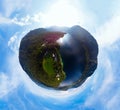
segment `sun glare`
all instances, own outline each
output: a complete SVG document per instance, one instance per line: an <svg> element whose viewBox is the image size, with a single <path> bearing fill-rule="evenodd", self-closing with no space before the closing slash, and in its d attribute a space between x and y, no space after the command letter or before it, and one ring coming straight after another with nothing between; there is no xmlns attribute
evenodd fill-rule
<svg viewBox="0 0 120 110"><path fill-rule="evenodd" d="M78 12L76 8L71 4L67 1L65 1L61 0L61 1L54 4L53 4L46 14L44 14L43 21L44 25L47 26L55 25L60 26L71 26L77 24L78 24L78 17L79 19L78 14Z"/></svg>

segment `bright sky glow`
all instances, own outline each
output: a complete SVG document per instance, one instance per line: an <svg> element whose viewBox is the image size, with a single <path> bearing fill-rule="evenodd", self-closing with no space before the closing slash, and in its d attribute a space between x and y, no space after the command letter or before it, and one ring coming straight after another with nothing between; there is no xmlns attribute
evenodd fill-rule
<svg viewBox="0 0 120 110"><path fill-rule="evenodd" d="M91 0L30 0L0 0L0 110L119 110L120 102L120 66L120 30L120 12L119 14L120 6L120 0L97 0L99 1ZM75 24L79 25L87 30L95 37L98 42L99 46L98 65L97 69L93 75L80 87L74 89L70 89L66 91L59 91L49 90L39 86L34 83L25 73L22 69L19 63L18 58L19 44L23 36L31 30L38 28L55 25L60 26L65 26L70 27ZM64 40L65 44L70 42L66 38L70 36L65 33ZM59 39L59 43L63 43L63 39Z"/></svg>
<svg viewBox="0 0 120 110"><path fill-rule="evenodd" d="M43 24L46 26L56 25L59 26L71 26L75 24L78 24L79 20L78 21L79 16L78 11L75 7L66 1L65 1L62 0L58 2L51 6L50 10L48 10L48 11L45 15L44 13L43 20Z"/></svg>

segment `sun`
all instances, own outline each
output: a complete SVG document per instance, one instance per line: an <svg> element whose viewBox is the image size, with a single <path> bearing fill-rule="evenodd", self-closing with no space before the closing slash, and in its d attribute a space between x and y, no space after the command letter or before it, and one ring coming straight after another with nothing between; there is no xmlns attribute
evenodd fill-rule
<svg viewBox="0 0 120 110"><path fill-rule="evenodd" d="M72 26L78 24L79 20L79 16L78 11L74 6L67 1L60 0L62 1L59 1L53 4L47 12L47 13L44 14L43 19L43 21L42 19L44 25L47 26L55 25L58 26L69 26L67 27Z"/></svg>

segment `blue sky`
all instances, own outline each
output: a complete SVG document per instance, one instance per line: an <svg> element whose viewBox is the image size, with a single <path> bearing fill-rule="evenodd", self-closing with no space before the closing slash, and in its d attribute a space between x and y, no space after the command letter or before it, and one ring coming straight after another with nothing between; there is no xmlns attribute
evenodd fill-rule
<svg viewBox="0 0 120 110"><path fill-rule="evenodd" d="M1 0L0 3L0 110L62 110L119 110L120 100L120 70L119 66L120 62L120 28L120 12L119 14L120 6L120 0L96 0L73 0L55 0ZM41 27L47 27L52 25L69 26L67 27L77 24L83 27L89 31L96 39L99 45L98 67L94 74L81 86L77 88L66 91L60 91L48 90L44 88L38 86L33 82L30 79L22 69L19 63L18 56L18 51L21 38L28 32L33 29Z"/></svg>

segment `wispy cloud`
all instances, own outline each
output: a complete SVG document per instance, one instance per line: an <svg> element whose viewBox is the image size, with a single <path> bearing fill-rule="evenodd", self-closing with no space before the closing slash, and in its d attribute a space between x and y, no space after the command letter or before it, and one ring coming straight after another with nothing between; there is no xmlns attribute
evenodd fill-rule
<svg viewBox="0 0 120 110"><path fill-rule="evenodd" d="M120 14L116 14L118 15L115 15L106 22L104 23L106 24L104 24L99 28L96 30L96 32L95 36L97 37L97 41L99 42L100 46L103 46L110 45L119 39L120 39L120 30L119 32L120 26Z"/></svg>
<svg viewBox="0 0 120 110"><path fill-rule="evenodd" d="M9 17L10 17L13 12L18 11L22 11L24 8L24 12L27 8L28 10L31 3L31 0L15 0L17 1L11 0L4 0L2 5L3 5L5 12L4 11L4 16Z"/></svg>
<svg viewBox="0 0 120 110"><path fill-rule="evenodd" d="M14 17L12 20L11 18L12 23L22 26L29 25L31 24L30 21L31 20L29 15L28 15L24 17L23 17L19 19L20 18Z"/></svg>
<svg viewBox="0 0 120 110"><path fill-rule="evenodd" d="M1 14L0 16L0 24L6 24L11 23L11 20L9 18L3 17Z"/></svg>
<svg viewBox="0 0 120 110"><path fill-rule="evenodd" d="M119 109L120 101L119 102L120 96L120 87L119 90L115 92L113 97L108 101L107 105L107 109L110 110L118 110Z"/></svg>
<svg viewBox="0 0 120 110"><path fill-rule="evenodd" d="M1 15L0 16L0 24L8 24L12 25L15 24L19 26L24 26L32 24L29 22L31 21L30 16L27 15L27 16L20 18L15 17L13 18L8 18Z"/></svg>
<svg viewBox="0 0 120 110"><path fill-rule="evenodd" d="M101 50L103 51L99 53L99 64L98 69L92 78L91 82L88 82L92 84L91 87L91 92L88 98L86 99L85 104L84 106L87 107L93 108L99 110L103 109L108 110L109 110L111 106L111 110L114 110L114 105L115 107L114 103L116 103L116 107L118 107L118 106L120 102L118 98L117 97L119 94L120 89L119 86L119 82L116 81L116 78L120 76L119 75L118 73L114 73L114 71L113 70L118 68L119 67L115 67L112 63L111 59L108 58L110 57L108 57L110 53L108 53L103 50ZM116 108L116 110L119 109L117 108ZM114 101L113 102L113 103L110 102Z"/></svg>
<svg viewBox="0 0 120 110"><path fill-rule="evenodd" d="M103 109L109 110L109 109L113 110L117 110L120 104L120 86L119 88L120 82L116 80L119 75L118 73L115 73L114 69L120 70L113 64L113 62L108 55L112 54L104 49L106 49L110 48L111 44L114 44L119 38L120 40L120 30L119 32L120 26L120 14L116 14L105 23L101 25L101 27L96 29L96 33L94 34L99 44L99 56L98 67L94 75L87 80L81 87L73 89L71 89L67 91L59 91L49 90L41 87L35 84L27 75L22 69L19 63L18 57L18 53L19 45L21 39L25 34L27 32L20 32L16 33L9 39L8 44L9 49L13 51L12 55L8 55L8 64L9 72L11 73L5 73L1 72L0 75L0 98L4 97L2 96L7 96L9 93L15 89L17 89L20 83L23 83L27 91L31 92L34 96L35 95L42 97L47 100L48 98L56 100L60 103L64 103L66 104L69 99L72 100L74 96L78 96L78 95L83 96L84 92L89 94L89 97L85 97L85 102L82 102L83 106L82 104L83 110L85 106L86 107L100 110ZM14 17L13 19L10 19L6 17L0 16L0 24L3 23L14 23L22 26L30 24L32 27L32 23L43 23L42 26L45 26L44 22L42 22L44 17L47 16L43 13L39 12L32 15L28 15L21 18ZM91 25L94 21L94 15L93 13L93 18L91 17L90 23L88 23L87 18L87 14L84 15L85 12L84 9L80 12L85 16L85 20L79 16L84 22L78 24L82 24L83 26L88 27L88 24L91 28L92 27ZM17 7L19 3L23 3L23 0L18 0L19 2L13 6L12 4L10 5L11 9L9 10L6 9L6 16L10 16L10 14L16 9L12 7ZM86 88L90 88L90 94L86 90L85 92ZM81 100L79 97L77 97L77 100ZM119 50L119 46L116 46L118 50ZM79 106L79 101L78 101L78 105L75 106ZM111 49L117 49L115 48L111 47L113 48ZM54 101L53 101L54 103L58 103Z"/></svg>
<svg viewBox="0 0 120 110"><path fill-rule="evenodd" d="M108 110L118 110L119 108L120 103L119 99L120 93L120 89L119 72L119 67L115 65L117 64L115 63L120 63L118 56L115 60L117 61L111 61L114 59L110 59L114 57L115 57L116 53L113 53L113 50L117 50L116 51L119 56L119 47L117 42L119 42L120 38L120 30L119 32L120 26L120 15L118 12L119 8L117 8L117 9L112 17L99 27L96 29L96 33L93 35L97 37L96 38L98 42L99 46L99 52L98 63L98 67L95 73L91 78L90 82L87 82L91 84L91 92L84 104L84 108L85 107L91 108L99 110L103 109ZM117 69L118 71L116 71Z"/></svg>
<svg viewBox="0 0 120 110"><path fill-rule="evenodd" d="M22 26L27 25L29 24L28 20L29 22L29 17L31 17L27 15L22 17L22 16L21 12L24 11L24 12L28 10L30 7L32 0L16 0L18 1L10 0L3 0L2 4L3 10L0 14L0 24L16 24ZM15 17L11 17L11 15L13 16ZM17 17L18 16L20 17Z"/></svg>
<svg viewBox="0 0 120 110"><path fill-rule="evenodd" d="M5 74L7 73L0 73L0 80L1 78L0 83L0 98L1 98L6 95L10 92L15 88L17 87L17 84L18 80L17 82L16 77L15 79L13 75L12 78L8 75Z"/></svg>
<svg viewBox="0 0 120 110"><path fill-rule="evenodd" d="M5 96L9 95L10 91L11 93L12 91L17 89L20 83L21 85L22 81L22 78L21 80L22 74L20 73L24 73L23 72L19 64L18 54L17 52L13 54L12 54L7 57L6 67L7 71L7 73L1 72L0 73L0 98L4 97Z"/></svg>

